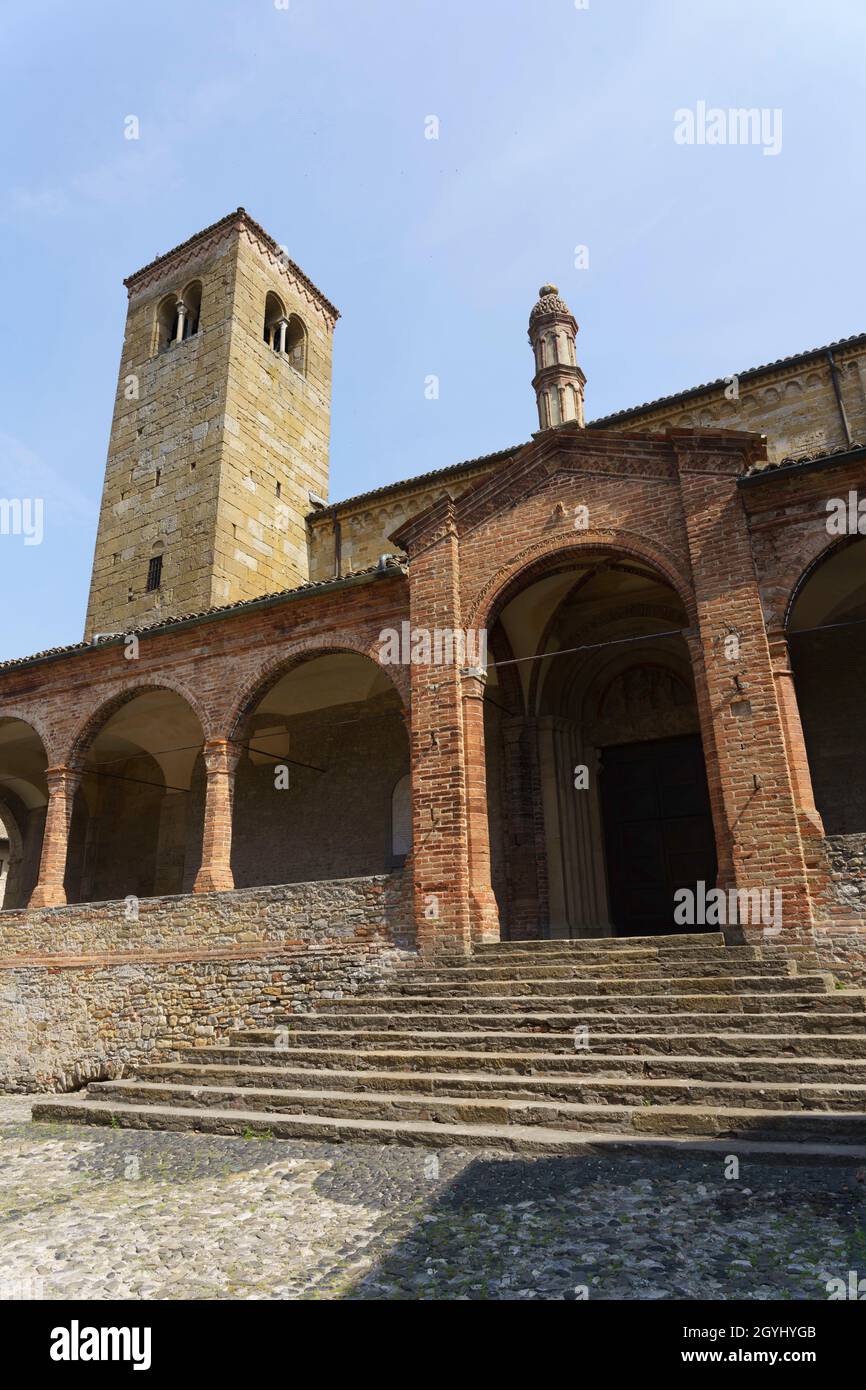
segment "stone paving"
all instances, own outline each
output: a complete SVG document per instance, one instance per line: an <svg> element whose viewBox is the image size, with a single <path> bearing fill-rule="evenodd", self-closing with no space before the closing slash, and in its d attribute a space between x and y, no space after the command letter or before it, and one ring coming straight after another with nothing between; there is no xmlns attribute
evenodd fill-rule
<svg viewBox="0 0 866 1390"><path fill-rule="evenodd" d="M827 1279L866 1274L866 1174L851 1167L742 1162L739 1180L726 1180L721 1159L693 1156L526 1158L502 1153L223 1137L30 1123L28 1097L0 1097L0 1294L3 1298L308 1299L827 1299Z"/></svg>

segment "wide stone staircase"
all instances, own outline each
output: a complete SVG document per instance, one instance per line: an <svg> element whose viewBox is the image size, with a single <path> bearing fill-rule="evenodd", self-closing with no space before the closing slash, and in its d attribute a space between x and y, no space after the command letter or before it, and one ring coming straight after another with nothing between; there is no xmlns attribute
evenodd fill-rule
<svg viewBox="0 0 866 1390"><path fill-rule="evenodd" d="M220 1045L190 1048L181 1058L139 1065L123 1080L92 1082L84 1093L42 1098L33 1107L34 1119L156 1129L344 1141L496 1147L539 1153L577 1153L611 1147L643 1148L658 1143L720 1150L809 1153L866 1159L866 992L840 988L806 947L725 946L720 933L692 935L497 944L480 947L471 959L445 958L432 967L393 971L379 991L329 1000L275 1028L233 1033Z"/></svg>

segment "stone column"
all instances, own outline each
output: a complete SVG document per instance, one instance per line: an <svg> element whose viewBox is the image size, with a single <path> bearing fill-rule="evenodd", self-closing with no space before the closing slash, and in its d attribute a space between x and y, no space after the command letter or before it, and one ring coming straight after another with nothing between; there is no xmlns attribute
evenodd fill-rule
<svg viewBox="0 0 866 1390"><path fill-rule="evenodd" d="M469 848L469 887L471 910L471 935L473 944L500 940L499 914L492 887L487 792L484 717L484 694L488 672L481 666L461 670L463 709L463 751Z"/></svg>
<svg viewBox="0 0 866 1390"><path fill-rule="evenodd" d="M777 629L767 633L776 686L777 698L783 726L792 788L798 813L805 824L803 828L823 838L825 832L822 819L815 805L811 774L808 761L788 643L784 631Z"/></svg>
<svg viewBox="0 0 866 1390"><path fill-rule="evenodd" d="M287 318L280 318L277 322L276 327L278 331L278 340L277 349L279 353L284 354L286 350L286 342L288 323Z"/></svg>
<svg viewBox="0 0 866 1390"><path fill-rule="evenodd" d="M231 890L235 886L231 867L232 815L235 771L242 749L227 739L214 739L204 743L203 754L206 771L206 792L201 865L194 884L194 892Z"/></svg>
<svg viewBox="0 0 866 1390"><path fill-rule="evenodd" d="M175 342L179 343L183 341L186 315L186 307L181 300L176 304L177 322L177 327L176 331Z"/></svg>
<svg viewBox="0 0 866 1390"><path fill-rule="evenodd" d="M38 880L29 899L29 907L51 907L64 905L67 901L64 887L69 835L74 798L81 776L80 770L65 766L56 766L46 769L45 775L48 788L48 803L44 828Z"/></svg>

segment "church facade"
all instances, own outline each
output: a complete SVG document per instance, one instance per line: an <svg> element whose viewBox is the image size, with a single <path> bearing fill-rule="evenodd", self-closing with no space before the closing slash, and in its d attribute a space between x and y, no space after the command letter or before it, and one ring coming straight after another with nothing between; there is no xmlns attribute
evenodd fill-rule
<svg viewBox="0 0 866 1390"><path fill-rule="evenodd" d="M866 334L588 423L575 317L554 286L544 285L528 321L537 426L525 444L340 502L328 502L328 451L334 306L242 208L128 278L129 305L83 641L0 665L0 812L9 840L1 948L10 956L75 952L97 939L102 960L121 946L123 920L171 922L187 910L206 934L244 902L248 923L279 909L328 918L327 940L356 939L385 922L390 941L432 956L502 939L656 934L724 927L734 940L814 938L827 959L859 968L866 939L866 745L860 721L866 672L866 442ZM169 926L147 948L172 949Z"/></svg>

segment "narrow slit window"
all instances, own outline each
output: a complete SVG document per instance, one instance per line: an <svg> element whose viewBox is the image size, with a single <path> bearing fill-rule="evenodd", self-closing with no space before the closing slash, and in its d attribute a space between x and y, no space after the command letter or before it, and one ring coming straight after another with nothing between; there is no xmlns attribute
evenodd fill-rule
<svg viewBox="0 0 866 1390"><path fill-rule="evenodd" d="M150 558L148 569L146 588L147 592L158 590L161 585L161 580L163 559L163 555L157 555Z"/></svg>

